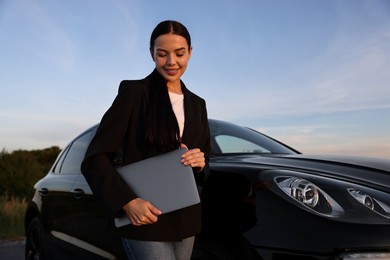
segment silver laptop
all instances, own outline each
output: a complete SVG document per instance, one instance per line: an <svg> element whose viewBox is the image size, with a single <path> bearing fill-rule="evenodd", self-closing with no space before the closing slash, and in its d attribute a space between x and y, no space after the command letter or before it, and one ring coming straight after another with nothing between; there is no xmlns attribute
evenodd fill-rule
<svg viewBox="0 0 390 260"><path fill-rule="evenodd" d="M192 169L190 166L184 166L181 162L181 156L187 149L178 149L167 153L140 161L118 168L117 171L138 197L150 202L160 210L163 214L193 205L200 202L199 194L197 188ZM115 219L115 225L118 227L131 224L127 216L125 215Z"/></svg>

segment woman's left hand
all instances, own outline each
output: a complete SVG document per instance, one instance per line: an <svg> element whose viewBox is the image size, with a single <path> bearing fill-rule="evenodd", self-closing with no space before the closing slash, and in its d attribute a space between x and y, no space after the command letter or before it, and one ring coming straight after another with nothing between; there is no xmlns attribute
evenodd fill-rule
<svg viewBox="0 0 390 260"><path fill-rule="evenodd" d="M199 148L195 148L187 151L182 155L182 159L181 162L186 166L190 166L194 168L198 168L196 170L199 172L203 169L205 165L205 161L204 154ZM185 144L181 144L180 148L184 148L188 149L186 145Z"/></svg>

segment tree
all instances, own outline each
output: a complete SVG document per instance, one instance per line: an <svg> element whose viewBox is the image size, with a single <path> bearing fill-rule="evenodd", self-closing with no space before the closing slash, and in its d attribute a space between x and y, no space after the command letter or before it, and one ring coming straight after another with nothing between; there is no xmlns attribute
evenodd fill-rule
<svg viewBox="0 0 390 260"><path fill-rule="evenodd" d="M34 183L47 174L59 153L61 148L55 146L41 150L32 150L34 151L19 150L9 153L4 150L0 153L0 195L6 194L10 196L27 197L30 193Z"/></svg>

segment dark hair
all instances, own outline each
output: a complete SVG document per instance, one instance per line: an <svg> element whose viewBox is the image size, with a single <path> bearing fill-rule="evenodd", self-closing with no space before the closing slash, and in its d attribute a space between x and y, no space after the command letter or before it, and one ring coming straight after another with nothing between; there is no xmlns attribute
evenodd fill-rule
<svg viewBox="0 0 390 260"><path fill-rule="evenodd" d="M176 117L173 111L170 101L165 79L155 70L154 71L151 76L152 85L149 94L150 99L148 104L149 110L147 120L146 131L145 136L146 140L149 145L149 152L153 154L157 153L166 152L177 148L180 144L179 136L180 134L179 128ZM153 51L155 39L161 35L170 33L184 37L187 41L189 49L191 46L191 40L190 35L185 26L178 22L167 20L169 21L164 21L158 24L151 34L150 47L151 52Z"/></svg>
<svg viewBox="0 0 390 260"><path fill-rule="evenodd" d="M154 47L154 43L156 39L157 38L162 35L171 33L177 35L184 37L187 41L189 49L191 46L191 38L189 33L187 29L184 25L179 22L171 20L167 20L161 22L156 26L151 35L150 42L150 47L152 51Z"/></svg>
<svg viewBox="0 0 390 260"><path fill-rule="evenodd" d="M149 78L151 84L149 94L149 98L146 122L145 137L148 144L148 152L153 155L163 152L167 152L178 148L180 144L179 135L180 135L178 123L171 104L165 79L161 76L157 70L154 70Z"/></svg>

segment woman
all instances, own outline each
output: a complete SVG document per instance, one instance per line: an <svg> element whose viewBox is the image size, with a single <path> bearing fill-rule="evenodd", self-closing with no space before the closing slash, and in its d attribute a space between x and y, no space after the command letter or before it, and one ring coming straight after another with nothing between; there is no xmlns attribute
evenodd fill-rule
<svg viewBox="0 0 390 260"><path fill-rule="evenodd" d="M191 39L187 30L181 23L174 21L163 21L153 30L150 41L150 52L155 65L154 71L144 79L130 81L126 80L121 82L117 96L112 105L104 115L95 136L91 142L82 165L82 171L94 194L109 210L113 217L126 214L132 224L118 228L124 247L129 259L190 259L195 235L200 232L201 221L200 204L165 214L149 202L138 197L124 182L117 173L112 163L118 152L122 151L122 166L131 163L154 156L182 147L187 147L188 151L183 154L181 163L192 168L197 182L201 184L208 168L209 144L210 140L205 101L188 90L180 78L184 74L192 52Z"/></svg>

